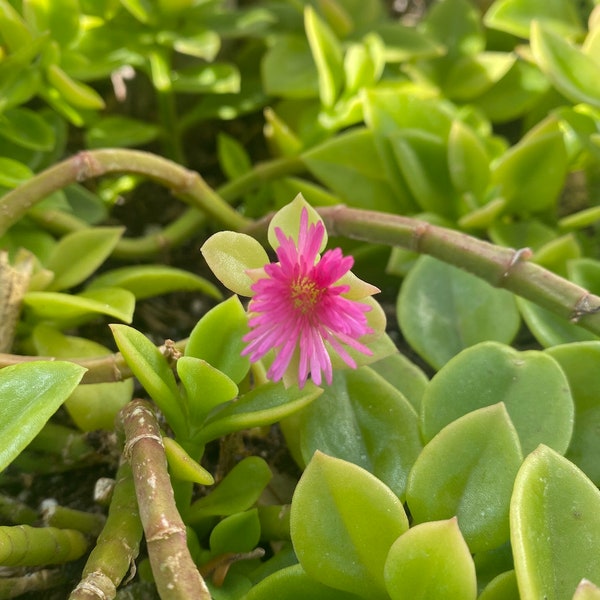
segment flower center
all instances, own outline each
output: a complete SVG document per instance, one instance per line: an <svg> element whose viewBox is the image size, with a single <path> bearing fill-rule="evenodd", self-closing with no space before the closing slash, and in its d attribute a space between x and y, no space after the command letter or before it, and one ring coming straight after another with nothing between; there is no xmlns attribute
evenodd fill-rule
<svg viewBox="0 0 600 600"><path fill-rule="evenodd" d="M290 298L294 309L305 315L312 312L315 306L320 300L325 290L319 286L311 279L307 277L303 277L292 282L290 288Z"/></svg>

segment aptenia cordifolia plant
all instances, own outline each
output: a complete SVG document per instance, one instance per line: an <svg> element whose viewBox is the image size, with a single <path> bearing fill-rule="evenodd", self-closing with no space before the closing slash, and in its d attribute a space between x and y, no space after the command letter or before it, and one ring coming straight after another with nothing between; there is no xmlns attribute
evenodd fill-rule
<svg viewBox="0 0 600 600"><path fill-rule="evenodd" d="M600 175L600 9L596 0L435 0L430 2L369 0L262 1L0 0L0 403L0 598L71 600L141 598L220 600L587 600L600 598L600 264L598 234Z"/></svg>

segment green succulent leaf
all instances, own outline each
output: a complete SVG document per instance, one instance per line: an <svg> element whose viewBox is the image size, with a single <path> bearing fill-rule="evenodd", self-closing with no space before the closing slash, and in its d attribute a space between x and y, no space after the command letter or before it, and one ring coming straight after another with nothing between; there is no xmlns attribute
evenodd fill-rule
<svg viewBox="0 0 600 600"><path fill-rule="evenodd" d="M110 254L123 234L125 228L119 227L114 228L108 227L96 227L80 231L76 231L63 237L54 248L45 265L47 269L54 272L54 278L49 287L49 291L58 291L70 288L82 282L97 270Z"/></svg>
<svg viewBox="0 0 600 600"><path fill-rule="evenodd" d="M194 438L197 442L204 443L232 432L272 424L294 413L309 404L322 393L322 389L309 382L301 391L298 387L286 390L282 383L267 383L248 392L234 401L218 406L207 418Z"/></svg>
<svg viewBox="0 0 600 600"><path fill-rule="evenodd" d="M251 158L242 143L233 137L225 133L220 133L217 138L217 149L220 167L230 181L244 175L252 170Z"/></svg>
<svg viewBox="0 0 600 600"><path fill-rule="evenodd" d="M474 99L487 91L505 76L517 59L514 55L504 52L483 52L473 55L468 55L458 59L450 68L448 75L444 83L444 91L450 98L464 101Z"/></svg>
<svg viewBox="0 0 600 600"><path fill-rule="evenodd" d="M412 347L434 367L439 368L462 350L482 341L491 340L509 344L518 331L520 320L513 296L504 290L496 289L477 277L431 257L424 256L419 259L404 281L398 299L398 320L402 331Z"/></svg>
<svg viewBox="0 0 600 600"><path fill-rule="evenodd" d="M2 420L0 424L0 435L3 440L0 451L0 470L4 470L41 430L50 418L75 389L85 372L84 368L72 363L56 361L34 361L6 367L0 370L0 395L3 399Z"/></svg>
<svg viewBox="0 0 600 600"><path fill-rule="evenodd" d="M318 75L311 51L305 36L289 35L281 35L266 52L261 64L262 79L265 92L273 96L288 98L316 98L319 94L319 84Z"/></svg>
<svg viewBox="0 0 600 600"><path fill-rule="evenodd" d="M185 410L172 370L165 357L160 351L149 339L136 329L123 325L112 324L111 328L116 343L130 369L163 413L176 435L186 439L189 427Z"/></svg>
<svg viewBox="0 0 600 600"><path fill-rule="evenodd" d="M32 110L21 107L5 110L0 116L0 136L24 148L31 150L45 152L53 149L55 142L55 133L53 129L44 118Z"/></svg>
<svg viewBox="0 0 600 600"><path fill-rule="evenodd" d="M531 36L531 46L534 56L542 71L547 75L559 92L563 94L573 102L586 102L596 107L600 107L600 91L595 83L600 77L600 60L595 60L593 56L588 56L558 33L549 30L535 20L532 25Z"/></svg>
<svg viewBox="0 0 600 600"><path fill-rule="evenodd" d="M77 295L68 293L33 291L27 293L23 300L24 304L38 321L47 321L65 326L80 324L100 315L106 315L127 323L132 321L135 304L135 297L129 291L118 288L100 288L93 290L85 291Z"/></svg>
<svg viewBox="0 0 600 600"><path fill-rule="evenodd" d="M446 364L431 380L425 391L422 402L422 431L426 440L430 440L448 424L473 410L503 402L518 434L524 454L528 454L542 442L562 454L566 451L571 439L573 428L574 407L568 381L558 362L545 353L537 351L517 351L507 346L493 342L484 342L462 352Z"/></svg>
<svg viewBox="0 0 600 600"><path fill-rule="evenodd" d="M33 35L24 19L8 0L0 0L0 34L10 50L14 52L31 44L33 40Z"/></svg>
<svg viewBox="0 0 600 600"><path fill-rule="evenodd" d="M219 231L211 236L203 245L201 249L204 258L215 275L225 286L239 295L252 296L253 292L251 288L253 282L247 271L253 269L260 269L270 262L267 253L257 240L248 235L231 231Z"/></svg>
<svg viewBox="0 0 600 600"><path fill-rule="evenodd" d="M62 68L55 64L50 64L46 70L46 74L48 81L60 95L64 101L71 105L76 109L93 110L100 110L105 108L105 103L101 96L92 87L69 76Z"/></svg>
<svg viewBox="0 0 600 600"><path fill-rule="evenodd" d="M500 403L473 411L452 422L436 435L425 447L415 463L409 475L407 491L407 502L415 523L458 517L458 524L469 547L473 553L499 547L509 539L509 505L514 479L523 459L518 436L504 405Z"/></svg>
<svg viewBox="0 0 600 600"><path fill-rule="evenodd" d="M0 159L0 186L11 189L15 188L28 179L34 174L29 167L22 163L13 159L1 156Z"/></svg>
<svg viewBox="0 0 600 600"><path fill-rule="evenodd" d="M327 387L318 401L313 403L299 414L299 422L292 425L301 437L301 449L304 462L308 463L316 450L358 465L370 472L387 485L400 498L404 498L407 476L422 447L419 434L416 412L402 394L367 366L354 371L337 371L332 386Z"/></svg>
<svg viewBox="0 0 600 600"><path fill-rule="evenodd" d="M195 525L207 517L232 515L247 510L255 504L272 477L272 472L264 460L256 456L252 456L243 459L230 470L227 474L209 494L195 501L191 506L187 515L188 520L191 525Z"/></svg>
<svg viewBox="0 0 600 600"><path fill-rule="evenodd" d="M248 329L246 313L237 296L232 296L209 311L202 317L192 331L185 349L185 355L204 360L230 378L237 384L247 375L250 366L249 359L240 355L245 345L242 338Z"/></svg>
<svg viewBox="0 0 600 600"><path fill-rule="evenodd" d="M334 137L304 153L302 158L307 167L315 177L351 206L391 212L397 212L393 191L381 166L374 137L371 131L361 128L357 128Z"/></svg>
<svg viewBox="0 0 600 600"><path fill-rule="evenodd" d="M577 342L592 341L600 339L595 334L581 327L530 301L523 298L517 298L517 305L525 323L538 342L544 347L548 348L556 345Z"/></svg>
<svg viewBox="0 0 600 600"><path fill-rule="evenodd" d="M502 573L497 576L487 585L479 596L478 600L521 600L521 596L520 596L515 572L512 570Z"/></svg>
<svg viewBox="0 0 600 600"><path fill-rule="evenodd" d="M177 373L186 391L186 403L188 408L190 428L192 432L197 431L201 426L209 412L215 407L231 400L238 395L238 387L229 377L213 367L204 360L188 356L183 356L177 360Z"/></svg>
<svg viewBox="0 0 600 600"><path fill-rule="evenodd" d="M249 552L256 547L259 541L261 532L257 509L253 508L244 512L240 512L227 516L214 527L210 535L210 548L212 553L217 556L229 553L242 553Z"/></svg>
<svg viewBox="0 0 600 600"><path fill-rule="evenodd" d="M507 32L522 38L529 38L530 30L533 20L538 21L548 28L562 36L568 36L577 35L583 33L583 27L575 4L568 0L496 0L490 7L484 18L484 22L487 27Z"/></svg>
<svg viewBox="0 0 600 600"><path fill-rule="evenodd" d="M295 551L302 567L310 577L333 588L356 594L367 600L376 600L388 598L384 580L384 564L391 546L398 537L408 529L408 521L400 501L387 486L365 470L351 463L316 452L303 474L295 490L291 510L291 534Z"/></svg>
<svg viewBox="0 0 600 600"><path fill-rule="evenodd" d="M118 287L127 290L133 294L137 300L144 299L176 291L190 291L199 292L216 299L221 299L221 292L211 283L205 279L191 272L164 265L137 265L128 267L123 267L104 272L94 278L87 288L88 290L106 287Z"/></svg>
<svg viewBox="0 0 600 600"><path fill-rule="evenodd" d="M87 147L92 149L96 148L117 147L132 147L145 145L155 140L160 135L160 129L155 125L127 117L114 115L105 117L94 123L85 133L85 138Z"/></svg>
<svg viewBox="0 0 600 600"><path fill-rule="evenodd" d="M475 600L477 593L475 566L468 547L459 529L456 518L443 521L434 521L416 525L400 536L391 547L385 564L385 579L387 588L392 600L403 600L409 597L413 600L429 600L433 598L443 598L447 600Z"/></svg>
<svg viewBox="0 0 600 600"><path fill-rule="evenodd" d="M331 588L309 577L299 564L279 569L260 581L249 591L243 600L271 600L275 597L279 600L305 600L309 598L313 600L359 600L359 596L351 593Z"/></svg>
<svg viewBox="0 0 600 600"><path fill-rule="evenodd" d="M170 473L175 478L183 481L187 481L203 485L214 485L214 479L211 474L207 471L190 456L184 448L173 439L168 437L162 437Z"/></svg>
<svg viewBox="0 0 600 600"><path fill-rule="evenodd" d="M406 128L390 136L391 147L396 157L397 163L407 185L416 201L423 211L435 213L448 218L457 216L457 196L451 181L447 156L447 145L444 139L438 135L416 129Z"/></svg>
<svg viewBox="0 0 600 600"><path fill-rule="evenodd" d="M575 414L573 435L565 456L586 473L586 474L596 485L600 485L600 438L597 433L600 426L600 374L596 368L600 355L600 342L578 342L580 343L564 344L547 349L546 352L556 360L566 375L574 402Z"/></svg>
<svg viewBox="0 0 600 600"><path fill-rule="evenodd" d="M600 600L600 588L595 585L591 582L585 579L584 578L578 586L572 600Z"/></svg>
<svg viewBox="0 0 600 600"><path fill-rule="evenodd" d="M322 102L325 107L333 106L341 91L344 77L342 49L339 42L327 23L320 18L312 7L308 6L304 10L306 35L310 46L317 69L319 84L319 94Z"/></svg>
<svg viewBox="0 0 600 600"><path fill-rule="evenodd" d="M540 598L571 598L583 578L600 582L600 564L597 560L596 551L600 537L600 491L575 465L546 446L542 445L526 458L516 478L510 507L511 540L519 589L523 600L532 600Z"/></svg>
<svg viewBox="0 0 600 600"><path fill-rule="evenodd" d="M490 179L489 156L483 143L467 125L457 119L452 125L448 141L447 157L450 179L455 190L461 194L470 194L479 202L483 201Z"/></svg>
<svg viewBox="0 0 600 600"><path fill-rule="evenodd" d="M507 201L507 210L530 213L543 211L553 207L563 187L567 169L567 154L562 133L556 120L551 118L530 132L496 162L492 171L491 185L498 186L498 193Z"/></svg>
<svg viewBox="0 0 600 600"><path fill-rule="evenodd" d="M64 403L65 408L76 425L83 431L92 431L100 429L113 430L116 416L126 403L131 400L133 393L133 379L118 382L91 384L77 387ZM95 357L100 357L112 353L109 349L94 341L79 337L65 335L56 329L44 324L39 324L32 333L32 340L38 355L52 356L59 359Z"/></svg>
<svg viewBox="0 0 600 600"><path fill-rule="evenodd" d="M58 42L63 47L68 46L78 35L80 28L80 13L79 0L30 0L23 3L23 14L30 26L40 33L47 31L51 33L52 39Z"/></svg>

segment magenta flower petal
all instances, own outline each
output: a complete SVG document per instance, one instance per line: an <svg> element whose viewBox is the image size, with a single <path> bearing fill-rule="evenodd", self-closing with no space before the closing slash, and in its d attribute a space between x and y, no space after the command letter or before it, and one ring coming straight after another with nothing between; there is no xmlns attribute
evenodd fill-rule
<svg viewBox="0 0 600 600"><path fill-rule="evenodd" d="M268 377L275 381L281 380L294 358L298 365L297 375L299 386L303 387L309 377L319 386L324 377L329 385L332 381L332 364L330 352L334 352L349 366L355 368L356 364L345 347L351 348L367 355L372 353L359 339L372 331L367 323L366 314L370 306L341 296L350 288L346 285L335 285L353 266L353 257L344 257L340 248L328 251L319 259L319 253L325 232L322 222L308 224L308 211L304 208L301 214L300 226L297 244L279 228L274 229L279 245L276 251L279 262L264 266L265 276L255 281L251 288L254 294L249 306L249 320L250 332L243 338L247 345L242 353L255 363L273 349L275 357L268 371Z"/></svg>

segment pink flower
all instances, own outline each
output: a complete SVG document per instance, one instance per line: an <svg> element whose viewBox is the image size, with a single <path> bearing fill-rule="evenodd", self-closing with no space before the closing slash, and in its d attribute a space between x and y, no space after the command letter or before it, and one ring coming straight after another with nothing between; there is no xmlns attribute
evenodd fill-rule
<svg viewBox="0 0 600 600"><path fill-rule="evenodd" d="M267 374L272 381L279 381L289 368L297 363L299 385L302 389L309 376L320 386L323 372L328 385L332 383L332 366L330 351L335 352L349 367L356 368L356 363L344 346L354 349L366 355L372 355L372 351L357 340L374 331L368 326L365 314L372 307L343 296L349 291L350 285L335 285L352 268L354 260L349 256L344 256L339 248L327 251L319 260L319 252L326 231L322 222L309 224L308 210L302 208L297 246L292 237L287 237L279 226L274 229L279 245L276 251L279 262L265 265L262 269L247 272L255 281L251 287L253 295L249 305L249 324L251 331L243 338L248 344L242 353L255 362L264 357L271 349L276 354Z"/></svg>

